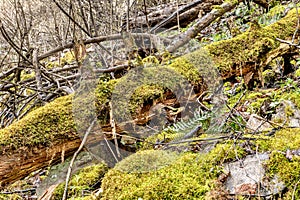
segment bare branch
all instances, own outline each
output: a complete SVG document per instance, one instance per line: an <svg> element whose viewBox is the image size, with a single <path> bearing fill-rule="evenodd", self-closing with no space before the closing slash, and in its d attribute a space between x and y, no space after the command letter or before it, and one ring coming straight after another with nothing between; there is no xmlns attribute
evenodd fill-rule
<svg viewBox="0 0 300 200"><path fill-rule="evenodd" d="M180 47L188 43L191 39L196 37L199 32L209 25L220 16L236 7L241 0L238 1L228 2L223 3L220 7L221 8L215 9L213 10L202 18L197 20L195 24L193 26L183 33L177 36L177 37L172 44L167 47L168 52L173 52L177 50Z"/></svg>

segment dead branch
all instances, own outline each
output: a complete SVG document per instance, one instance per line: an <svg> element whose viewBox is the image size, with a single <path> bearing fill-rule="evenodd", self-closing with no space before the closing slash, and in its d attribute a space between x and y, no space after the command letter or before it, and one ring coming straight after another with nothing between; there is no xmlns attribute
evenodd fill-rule
<svg viewBox="0 0 300 200"><path fill-rule="evenodd" d="M93 121L88 128L83 138L79 147L75 153L74 154L70 163L67 174L66 178L64 191L63 195L62 200L66 200L67 198L68 184L71 176L73 165L79 153L80 153L84 146L91 131L94 126L95 122L96 124L97 119L94 119Z"/></svg>
<svg viewBox="0 0 300 200"><path fill-rule="evenodd" d="M215 20L219 17L220 17L225 13L231 10L237 6L241 1L241 0L238 1L228 2L223 3L220 7L220 8L212 10L211 12L207 14L202 18L198 19L194 25L186 31L183 33L177 36L175 40L166 49L170 52L174 52L180 47L188 43L191 39L196 37L198 33L209 25Z"/></svg>
<svg viewBox="0 0 300 200"><path fill-rule="evenodd" d="M123 38L122 34L111 34L113 35L95 37L93 38L86 39L81 42L85 45L86 45L94 43L100 43L104 41L118 40L122 40ZM62 46L57 47L39 56L38 55L38 60L42 60L56 53L64 50L65 49L69 49L73 48L75 44L73 41ZM160 37L158 36L153 34L143 33L131 33L132 36L135 37L153 38ZM166 38L159 38L166 42L170 42L170 40Z"/></svg>

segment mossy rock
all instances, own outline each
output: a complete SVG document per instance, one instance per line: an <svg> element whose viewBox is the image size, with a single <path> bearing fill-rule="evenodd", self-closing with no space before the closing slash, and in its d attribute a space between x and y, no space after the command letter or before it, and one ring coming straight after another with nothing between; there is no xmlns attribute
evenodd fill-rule
<svg viewBox="0 0 300 200"><path fill-rule="evenodd" d="M103 194L102 199L107 199L111 200L116 199L136 199L141 198L145 200L148 199L204 199L208 191L215 187L215 179L221 174L223 169L221 165L225 161L233 160L237 157L241 157L245 154L241 149L237 148L235 153L234 147L230 144L220 144L208 154L183 153L164 167L157 170L153 170L146 172L141 171L125 172L119 169L126 166L130 169L136 169L146 164L139 159L144 156L146 161L149 157L153 158L152 154L157 155L157 150L148 150L142 151L128 157L116 165L116 167L108 172L103 180L102 184ZM160 157L164 160L167 159Z"/></svg>
<svg viewBox="0 0 300 200"><path fill-rule="evenodd" d="M99 184L100 185L102 179L105 173L107 172L108 168L105 164L101 163L102 164L92 165L84 168L80 170L72 176L68 186L68 199L86 199L89 197L85 197L84 192L90 191L89 192L94 189L95 185ZM63 194L65 186L65 183L61 183L55 190L51 199L54 200L58 200L62 199Z"/></svg>
<svg viewBox="0 0 300 200"><path fill-rule="evenodd" d="M169 160L166 156L161 156L160 150L144 150L128 157L119 163L105 175L102 184L103 194L102 199L136 199L140 198L145 199L206 199L212 194L211 191L215 191L218 186L216 180L223 171L222 163L234 160L237 156L241 158L247 153L237 145L233 146L230 141L229 143L219 144L210 152L206 154L184 153L175 155L173 161ZM289 150L299 150L300 138L300 128L294 129L284 129L277 131L274 137L259 137L254 143L260 152L271 152L269 160L264 164L267 173L266 176L272 178L276 175L287 187L287 192L283 194L279 194L285 199L291 199L293 195L297 200L300 196L300 188L297 184L300 178L299 169L300 171L300 161L299 156L295 155L292 160L288 159L283 152ZM162 163L166 166L155 169L147 171L140 169L149 169L148 165L158 166ZM152 158L158 159L163 157L163 160L153 162Z"/></svg>

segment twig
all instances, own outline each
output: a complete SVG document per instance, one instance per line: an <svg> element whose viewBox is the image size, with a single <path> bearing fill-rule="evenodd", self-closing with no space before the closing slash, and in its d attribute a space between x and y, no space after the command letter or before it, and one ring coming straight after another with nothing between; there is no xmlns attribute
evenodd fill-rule
<svg viewBox="0 0 300 200"><path fill-rule="evenodd" d="M82 42L84 45L106 41L115 40L119 40L123 39L123 36L120 34L111 34L113 35L104 36L100 36L86 39L82 40ZM63 49L68 49L73 48L75 44L74 42L71 42L66 44L55 48L39 56L38 55L38 60L42 60L56 53L65 50ZM146 37L150 38L153 37L157 37L159 36L151 34L145 33L131 33L131 36L136 37ZM163 40L169 43L172 41L166 38L158 37L162 40Z"/></svg>
<svg viewBox="0 0 300 200"><path fill-rule="evenodd" d="M33 64L35 68L35 72L36 76L35 75L36 80L37 88L39 91L43 90L42 79L41 71L40 66L38 59L38 48L33 51ZM38 92L38 97L42 102L43 100L43 94L42 92Z"/></svg>
<svg viewBox="0 0 300 200"><path fill-rule="evenodd" d="M95 118L90 125L87 130L85 134L79 147L75 153L74 154L71 161L69 166L65 183L65 186L63 195L62 200L66 200L67 198L68 184L71 176L73 165L75 161L76 158L80 152L83 148L89 135L97 120L97 118Z"/></svg>
<svg viewBox="0 0 300 200"><path fill-rule="evenodd" d="M184 135L182 139L188 139L192 137L196 134L198 133L198 131L203 127L200 125L196 127L194 129L188 133Z"/></svg>
<svg viewBox="0 0 300 200"><path fill-rule="evenodd" d="M107 138L104 138L104 139L106 143L114 158L116 162L120 162L119 161L117 157L111 148L108 142Z"/></svg>
<svg viewBox="0 0 300 200"><path fill-rule="evenodd" d="M289 44L287 45L293 46L297 48L300 48L300 45L298 44L293 43L279 38L277 38L275 39L282 43Z"/></svg>
<svg viewBox="0 0 300 200"><path fill-rule="evenodd" d="M110 109L110 121L112 129L112 133L114 141L117 154L120 159L121 156L118 146L116 131L116 126L113 114L113 108L111 100L109 103Z"/></svg>
<svg viewBox="0 0 300 200"><path fill-rule="evenodd" d="M262 120L266 123L268 123L275 128L275 126L282 128L284 128L284 124L282 125L274 122L266 119L262 117L258 116L253 116L256 118L260 120Z"/></svg>
<svg viewBox="0 0 300 200"><path fill-rule="evenodd" d="M295 185L293 190L292 199L293 200L295 199L295 195L297 188L297 187L300 182L300 178Z"/></svg>
<svg viewBox="0 0 300 200"><path fill-rule="evenodd" d="M21 193L32 192L36 192L36 188L31 188L29 189L21 190L17 190L10 192L0 192L0 194L12 194Z"/></svg>
<svg viewBox="0 0 300 200"><path fill-rule="evenodd" d="M188 143L202 141L210 141L224 139L228 139L232 137L230 136L219 136L221 137L207 138L201 138L197 139L185 140L177 141L166 143L159 143L162 145L170 145L175 144Z"/></svg>
<svg viewBox="0 0 300 200"><path fill-rule="evenodd" d="M247 90L244 90L244 91L239 98L232 108L231 107L230 111L227 116L225 120L223 125L227 122L235 108L240 102L244 96L246 94Z"/></svg>
<svg viewBox="0 0 300 200"><path fill-rule="evenodd" d="M56 0L52 0L57 6L70 20L85 33L90 37L91 37L90 33L79 24L78 23L77 21L73 19L74 18L70 16L69 13L66 12Z"/></svg>

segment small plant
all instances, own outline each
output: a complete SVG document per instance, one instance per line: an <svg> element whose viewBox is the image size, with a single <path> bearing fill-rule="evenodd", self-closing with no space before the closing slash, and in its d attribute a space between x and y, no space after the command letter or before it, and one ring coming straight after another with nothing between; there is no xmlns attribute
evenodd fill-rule
<svg viewBox="0 0 300 200"><path fill-rule="evenodd" d="M194 114L193 118L187 120L183 120L178 122L167 128L175 132L184 131L188 129L191 129L197 127L195 126L207 127L207 124L210 118L211 118L210 113L209 113L202 111L199 107L199 110L195 111Z"/></svg>

